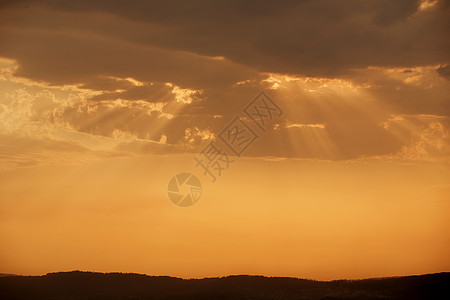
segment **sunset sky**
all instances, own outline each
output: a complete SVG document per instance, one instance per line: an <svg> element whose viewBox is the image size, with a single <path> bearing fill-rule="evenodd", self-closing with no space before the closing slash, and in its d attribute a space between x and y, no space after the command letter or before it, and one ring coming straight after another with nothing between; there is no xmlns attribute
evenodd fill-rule
<svg viewBox="0 0 450 300"><path fill-rule="evenodd" d="M156 1L94 1L0 1L0 273L33 275L72 270L128 272L195 278L241 274L300 277L323 280L417 274L450 271L450 0L332 0L266 1L246 0ZM202 196L194 206L179 208L168 199L167 186L173 175L185 172L194 174L202 182ZM238 116L258 137L239 157L223 144L218 135ZM194 161L213 140L233 161L215 182ZM244 109L262 91L283 110L262 130L245 114Z"/></svg>

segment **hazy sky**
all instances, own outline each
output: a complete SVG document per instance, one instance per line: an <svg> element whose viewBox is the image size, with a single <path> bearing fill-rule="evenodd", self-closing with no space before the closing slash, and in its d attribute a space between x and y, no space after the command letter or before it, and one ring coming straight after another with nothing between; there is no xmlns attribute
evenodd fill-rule
<svg viewBox="0 0 450 300"><path fill-rule="evenodd" d="M218 1L58 1L0 1L0 243L0 273L33 274L69 270L114 271L192 277L252 274L330 279L400 275L448 271L450 267L450 134L450 0L380 0ZM193 160L212 140L220 145L219 135L237 115L258 137L239 158L223 145L234 162L213 182ZM204 190L198 203L185 209L174 206L167 197L167 184L174 174L190 172L201 180ZM274 99L283 112L260 129L243 113L246 106L262 91Z"/></svg>

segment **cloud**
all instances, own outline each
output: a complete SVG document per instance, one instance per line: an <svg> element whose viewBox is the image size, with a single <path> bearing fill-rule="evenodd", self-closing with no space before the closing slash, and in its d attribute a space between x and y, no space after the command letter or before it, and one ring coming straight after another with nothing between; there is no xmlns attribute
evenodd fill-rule
<svg viewBox="0 0 450 300"><path fill-rule="evenodd" d="M0 133L0 138L2 141L0 148L0 169L8 169L18 167L27 167L45 164L68 164L79 163L86 160L86 159L95 157L95 154L76 142L64 141L63 140L34 138L27 136L18 136Z"/></svg>
<svg viewBox="0 0 450 300"><path fill-rule="evenodd" d="M394 115L382 124L388 130L404 141L404 144L398 152L393 155L393 157L409 160L445 160L449 158L450 154L450 137L449 132L450 118L441 116L429 115Z"/></svg>
<svg viewBox="0 0 450 300"><path fill-rule="evenodd" d="M448 80L450 80L450 69L449 65L445 65L447 66L441 66L437 69L437 73L444 78Z"/></svg>
<svg viewBox="0 0 450 300"><path fill-rule="evenodd" d="M108 92L102 93L95 96L90 99L94 100L114 100L118 99L129 100L144 100L150 102L167 102L175 100L175 95L172 91L171 87L165 84L158 83L154 84L152 83L150 84L144 84L140 86L128 85L130 86L123 86L124 89L116 89L119 91Z"/></svg>
<svg viewBox="0 0 450 300"><path fill-rule="evenodd" d="M69 132L104 139L105 149L163 151L169 147L183 151L196 151L204 138L211 138L223 129L260 90L269 90L285 111L276 129L268 132L245 155L335 159L348 159L397 153L410 144L411 131L401 137L382 125L394 115L423 115L450 116L448 76L449 43L445 37L448 26L449 1L351 1L305 0L272 2L268 1L136 1L132 6L120 1L32 1L2 2L0 34L0 56L7 58L14 65L2 69L4 89L10 97L5 97L0 110L5 118L14 116L19 122L3 122L4 128L38 128L33 122L44 124L43 128L65 128L65 136ZM187 131L196 135L186 139ZM441 123L445 131L449 125Z"/></svg>
<svg viewBox="0 0 450 300"><path fill-rule="evenodd" d="M436 66L428 66L411 68L406 70L402 68L369 68L365 70L356 71L350 78L356 84L363 87L388 110L397 114L429 114L450 116L450 99L448 95L450 94L450 86L447 81L436 70Z"/></svg>
<svg viewBox="0 0 450 300"><path fill-rule="evenodd" d="M29 2L25 9L11 8L7 16L5 11L5 28L33 29L33 36L40 36L41 42L29 36L15 36L19 40L31 40L34 46L44 43L51 48L59 46L58 51L33 51L36 58L49 55L55 56L55 64L59 56L72 56L72 62L88 68L78 57L83 56L85 61L90 63L91 57L100 63L91 66L100 72L110 60L109 70L113 70L113 63L116 50L123 54L121 67L127 70L127 65L138 70L147 66L151 69L163 67L159 62L167 62L155 48L187 52L209 57L222 57L260 71L312 76L336 76L347 73L349 69L369 66L400 67L437 64L448 62L450 49L445 37L448 26L449 9L446 1L441 1L426 11L419 11L420 2L416 0L384 1L361 1L355 0L338 3L328 0L313 1L281 1L276 3L269 1L198 1L191 3L180 1L136 1L132 7L121 1L80 1L75 4L58 1ZM147 48L147 59L160 56L157 62L147 63L143 50L133 49L139 46ZM48 30L55 32L66 32L66 37L48 37ZM5 53L23 58L31 53L7 51ZM180 70L186 66L175 54L170 61L180 63ZM190 70L195 74L198 69L208 74L209 68L199 67ZM140 59L142 64L137 66L133 58ZM223 65L213 60L211 64L217 67ZM168 71L175 67L170 64L164 67ZM96 41L101 36L111 41ZM101 49L105 55L99 55L95 49ZM7 41L14 41L13 37L3 37ZM127 52L122 43L128 43ZM201 61L191 58L192 63Z"/></svg>

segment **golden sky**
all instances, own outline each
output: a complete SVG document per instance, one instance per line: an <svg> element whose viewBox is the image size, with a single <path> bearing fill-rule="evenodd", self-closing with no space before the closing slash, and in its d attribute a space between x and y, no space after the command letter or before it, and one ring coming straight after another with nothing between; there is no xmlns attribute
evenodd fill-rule
<svg viewBox="0 0 450 300"><path fill-rule="evenodd" d="M38 1L0 1L0 243L0 273L29 274L74 270L134 272L187 278L236 274L252 274L320 279L359 278L439 272L450 269L450 96L450 39L450 4L449 0L361 1L148 1ZM179 208L168 199L167 186L173 175L185 172L194 174L202 183L202 196L194 206ZM240 156L235 156L219 137L236 116L258 136ZM213 140L233 161L215 182L194 161ZM268 122L262 131L243 110L263 90L283 111Z"/></svg>

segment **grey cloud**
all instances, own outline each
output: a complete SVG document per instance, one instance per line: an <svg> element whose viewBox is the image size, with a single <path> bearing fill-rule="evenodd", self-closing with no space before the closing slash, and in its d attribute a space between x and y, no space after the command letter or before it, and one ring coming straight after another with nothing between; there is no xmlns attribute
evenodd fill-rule
<svg viewBox="0 0 450 300"><path fill-rule="evenodd" d="M377 8L375 13L374 18L375 23L383 26L387 26L392 24L398 21L402 21L412 14L418 9L420 2L419 0L399 0L395 1L389 0L383 0L375 2Z"/></svg>
<svg viewBox="0 0 450 300"><path fill-rule="evenodd" d="M442 77L448 80L450 80L450 66L448 65L444 65L446 66L441 66L437 69L437 73Z"/></svg>
<svg viewBox="0 0 450 300"><path fill-rule="evenodd" d="M109 39L103 39L58 33L41 32L37 33L12 30L0 30L0 39L4 42L0 49L0 55L18 60L20 67L16 75L60 85L67 84L87 84L99 76L113 76L123 78L132 77L143 82L171 82L183 87L199 89L204 86L230 85L237 81L245 80L253 73L247 69L228 62L203 58L192 54L145 47Z"/></svg>
<svg viewBox="0 0 450 300"><path fill-rule="evenodd" d="M137 86L133 85L128 86L125 91L115 92L111 92L100 94L91 98L91 100L114 100L119 98L126 100L144 100L150 102L167 102L175 100L175 96L172 92L172 88L165 84L148 84L148 83L141 86Z"/></svg>
<svg viewBox="0 0 450 300"><path fill-rule="evenodd" d="M145 46L160 47L212 56L224 56L231 60L261 71L313 76L338 76L353 68L363 68L367 66L401 66L405 67L444 63L449 61L450 45L445 37L449 26L449 10L447 1L441 1L428 12L417 12L418 0L351 1L339 2L327 0L312 1L160 1L136 1L132 6L122 1L43 1L28 4L30 10L39 7L78 14L78 19L86 19L89 25L76 23L70 25L73 30L81 30L135 43ZM106 24L100 12L110 14L121 18L126 30L117 28L117 24ZM100 21L97 27L91 18L96 12ZM22 23L9 16L10 23L18 26ZM62 28L69 26L63 21ZM49 25L51 21L41 23Z"/></svg>

